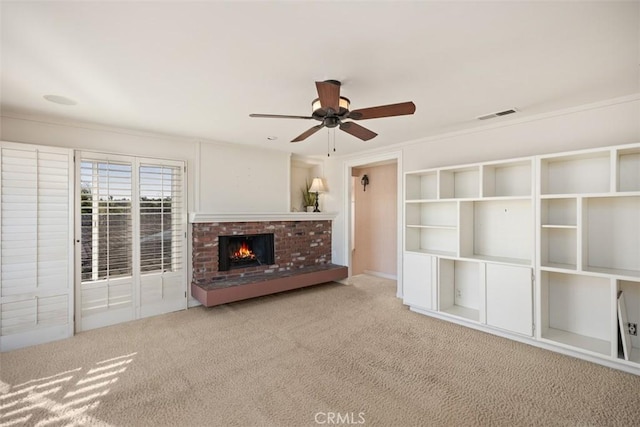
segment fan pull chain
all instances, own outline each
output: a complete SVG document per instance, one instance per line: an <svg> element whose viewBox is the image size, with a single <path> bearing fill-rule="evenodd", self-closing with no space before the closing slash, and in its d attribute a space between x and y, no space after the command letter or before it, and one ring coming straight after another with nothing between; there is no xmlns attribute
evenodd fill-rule
<svg viewBox="0 0 640 427"><path fill-rule="evenodd" d="M335 154L336 150L336 141L335 143L336 139L335 137L336 131L335 133L335 129L334 127L333 134L333 151Z"/></svg>
<svg viewBox="0 0 640 427"><path fill-rule="evenodd" d="M331 130L327 129L327 157L330 157L330 131Z"/></svg>

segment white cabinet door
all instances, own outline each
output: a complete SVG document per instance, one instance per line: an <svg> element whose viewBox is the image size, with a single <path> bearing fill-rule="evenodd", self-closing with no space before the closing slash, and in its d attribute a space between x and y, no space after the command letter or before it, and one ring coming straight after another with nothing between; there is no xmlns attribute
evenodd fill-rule
<svg viewBox="0 0 640 427"><path fill-rule="evenodd" d="M532 272L531 268L487 263L486 268L486 321L488 325L529 336L533 335L533 311Z"/></svg>
<svg viewBox="0 0 640 427"><path fill-rule="evenodd" d="M433 306L435 287L435 275L436 271L435 264L435 257L421 254L408 252L404 254L403 267L403 300L404 304L414 307L424 309L436 309Z"/></svg>

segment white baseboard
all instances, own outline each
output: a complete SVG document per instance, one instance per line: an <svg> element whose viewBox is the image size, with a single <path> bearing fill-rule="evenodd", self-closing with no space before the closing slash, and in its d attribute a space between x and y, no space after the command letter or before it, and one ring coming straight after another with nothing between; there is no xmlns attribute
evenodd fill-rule
<svg viewBox="0 0 640 427"><path fill-rule="evenodd" d="M393 280L397 280L397 276L395 275L379 272L368 270L363 270L364 274L368 274L369 275L388 279Z"/></svg>
<svg viewBox="0 0 640 427"><path fill-rule="evenodd" d="M409 310L414 312L471 328L482 332L491 334L515 341L558 353L568 356L573 357L629 373L640 376L640 368L635 363L622 360L596 356L549 343L544 341L540 341L534 338L490 327L486 325L458 318L432 311L409 306Z"/></svg>

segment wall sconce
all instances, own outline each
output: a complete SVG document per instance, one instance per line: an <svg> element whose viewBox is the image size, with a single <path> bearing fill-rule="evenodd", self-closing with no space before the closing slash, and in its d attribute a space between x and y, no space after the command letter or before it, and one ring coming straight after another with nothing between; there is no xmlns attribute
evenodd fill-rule
<svg viewBox="0 0 640 427"><path fill-rule="evenodd" d="M314 178L310 187L309 190L310 193L315 193L315 207L313 212L320 212L319 207L318 201L319 197L319 192L323 192L327 191L325 189L321 178Z"/></svg>
<svg viewBox="0 0 640 427"><path fill-rule="evenodd" d="M361 183L363 186L363 190L366 191L366 186L369 185L369 179L367 175L366 174L362 176Z"/></svg>

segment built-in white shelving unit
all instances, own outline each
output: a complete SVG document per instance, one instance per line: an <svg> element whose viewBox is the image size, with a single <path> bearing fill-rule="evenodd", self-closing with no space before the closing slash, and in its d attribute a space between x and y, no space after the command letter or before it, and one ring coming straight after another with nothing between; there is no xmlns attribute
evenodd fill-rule
<svg viewBox="0 0 640 427"><path fill-rule="evenodd" d="M633 336L627 362L623 352L619 351L620 343L629 330L627 325L620 326L617 302L618 290L623 292L629 323L640 322L640 144L630 146L612 147L538 157L540 211L538 216L540 321L539 339L545 342L599 356L609 360L622 360L636 366L640 363L638 338Z"/></svg>
<svg viewBox="0 0 640 427"><path fill-rule="evenodd" d="M456 319L529 336L533 336L533 297L532 278L534 242L533 158L502 161L412 172L405 174L405 215L404 302L415 309L425 310L422 295L430 294L430 306L427 310ZM415 254L429 257L431 275L425 280L412 280L425 260ZM505 285L496 272L509 267L516 269L507 273L513 283ZM508 308L503 295L509 295L518 300L520 305L515 311ZM509 316L525 317L524 321Z"/></svg>
<svg viewBox="0 0 640 427"><path fill-rule="evenodd" d="M620 325L618 296L622 291L625 314L629 323L640 324L640 143L503 161L429 169L405 173L403 302L416 311L526 341L623 368L640 374L640 339L628 335L628 325Z"/></svg>

